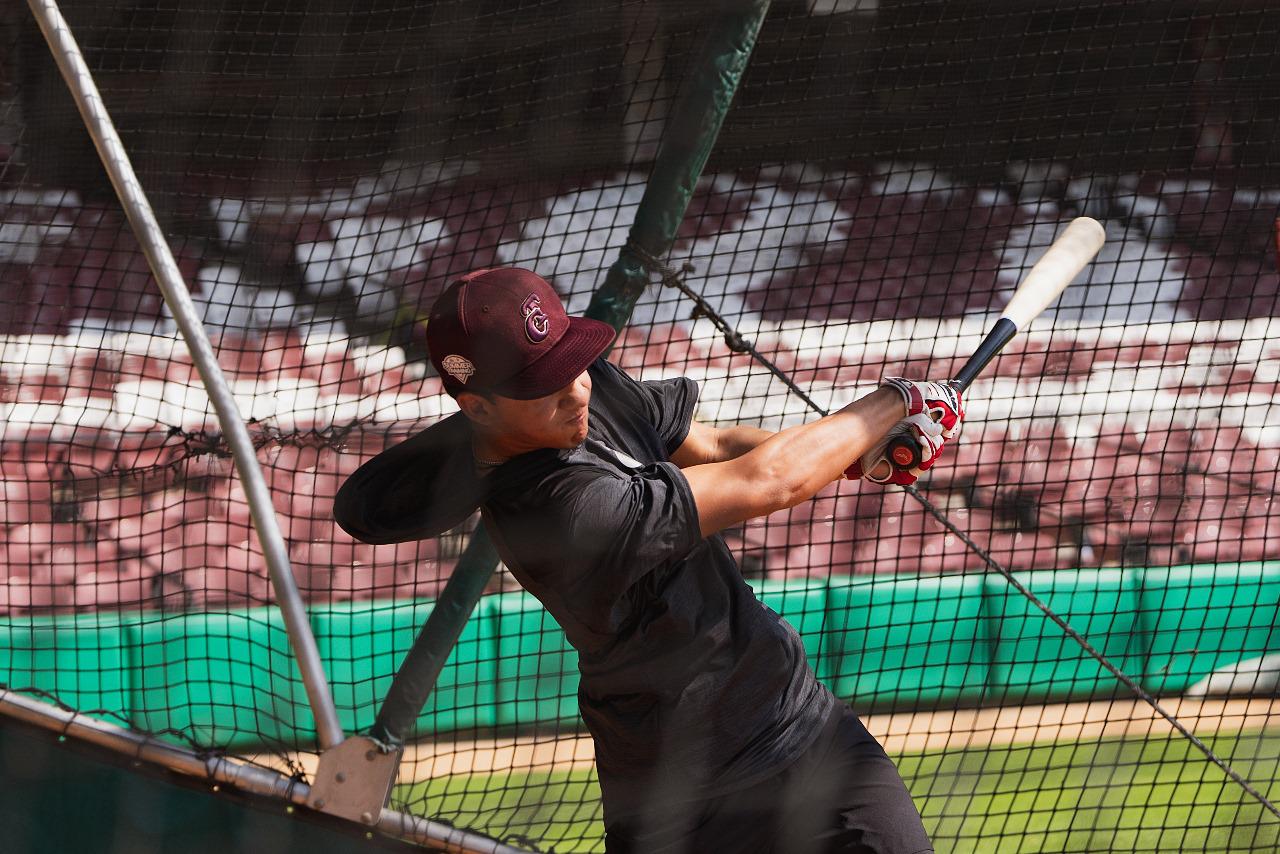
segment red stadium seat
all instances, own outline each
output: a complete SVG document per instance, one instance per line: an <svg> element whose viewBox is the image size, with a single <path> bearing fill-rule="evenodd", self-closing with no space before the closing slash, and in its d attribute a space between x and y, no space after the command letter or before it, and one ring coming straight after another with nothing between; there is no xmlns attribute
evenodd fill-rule
<svg viewBox="0 0 1280 854"><path fill-rule="evenodd" d="M896 489L887 491L883 500L883 509L876 522L877 539L891 540L903 536L917 536L921 534L942 530L941 526L912 498L904 492Z"/></svg>
<svg viewBox="0 0 1280 854"><path fill-rule="evenodd" d="M139 494L127 494L129 495L97 496L80 503L80 517L83 521L104 527L110 523L127 518L141 518L145 504L145 498Z"/></svg>
<svg viewBox="0 0 1280 854"><path fill-rule="evenodd" d="M145 574L171 575L180 575L187 570L213 565L221 565L225 560L223 547L197 542L187 542L180 540L164 545L157 549L144 551L138 555L145 565Z"/></svg>
<svg viewBox="0 0 1280 854"><path fill-rule="evenodd" d="M366 389L366 384L348 351L332 350L327 353L324 361L315 366L316 380L320 387L322 396L352 395L357 396L369 391L376 391L376 385L370 382L370 387Z"/></svg>
<svg viewBox="0 0 1280 854"><path fill-rule="evenodd" d="M86 541L87 535L83 527L72 523L27 523L10 527L0 545L4 557L2 562L7 565L9 576L29 578L41 568L49 565L51 552L56 548L73 548Z"/></svg>
<svg viewBox="0 0 1280 854"><path fill-rule="evenodd" d="M992 534L990 546L991 557L1010 571L1045 570L1074 567L1079 563L1073 549L1064 559L1059 543L1052 537L1038 532L1005 532L997 531Z"/></svg>
<svg viewBox="0 0 1280 854"><path fill-rule="evenodd" d="M7 585L11 613L26 613L55 611L69 609L74 605L73 587L66 583L55 583L47 578L25 578L10 576Z"/></svg>
<svg viewBox="0 0 1280 854"><path fill-rule="evenodd" d="M411 575L420 567L438 564L439 543L436 538L425 540L374 546L370 550L370 562L375 565L391 565L408 567Z"/></svg>
<svg viewBox="0 0 1280 854"><path fill-rule="evenodd" d="M120 557L116 544L109 540L100 540L95 542L87 541L79 544L56 546L51 549L48 556L51 578L60 583L71 583L80 572L95 570L115 572L119 569Z"/></svg>
<svg viewBox="0 0 1280 854"><path fill-rule="evenodd" d="M179 544L205 544L218 547L243 547L250 543L257 548L257 535L250 525L219 518L189 520L171 532L174 540Z"/></svg>
<svg viewBox="0 0 1280 854"><path fill-rule="evenodd" d="M1207 520L1194 527L1187 530L1182 539L1184 560L1194 563L1232 562L1242 560L1243 527L1236 524Z"/></svg>
<svg viewBox="0 0 1280 854"><path fill-rule="evenodd" d="M81 610L132 609L146 607L152 604L153 582L144 572L141 562L134 560L120 563L116 569L93 569L77 576L73 593L73 602L76 608Z"/></svg>
<svg viewBox="0 0 1280 854"><path fill-rule="evenodd" d="M269 579L269 570L265 556L255 539L228 546L223 553L223 561L220 565L234 572L238 572L264 579Z"/></svg>
<svg viewBox="0 0 1280 854"><path fill-rule="evenodd" d="M182 437L159 431L123 433L116 444L114 466L117 470L125 472L154 468L171 464L181 456L184 450Z"/></svg>
<svg viewBox="0 0 1280 854"><path fill-rule="evenodd" d="M75 395L110 399L114 395L115 387L121 380L121 359L119 354L109 351L76 352L72 358L67 381L68 388Z"/></svg>
<svg viewBox="0 0 1280 854"><path fill-rule="evenodd" d="M318 540L328 549L329 559L334 566L345 565L370 565L373 561L374 556L373 545L357 541L352 538L333 523L330 528L322 533Z"/></svg>
<svg viewBox="0 0 1280 854"><path fill-rule="evenodd" d="M171 532L179 528L189 519L209 518L212 508L209 501L198 493L182 489L165 489L147 496L144 502L144 510L140 525L140 532L144 535Z"/></svg>
<svg viewBox="0 0 1280 854"><path fill-rule="evenodd" d="M300 472L293 479L293 489L292 508L295 515L302 515L318 521L331 521L334 498L345 477L334 472L310 470Z"/></svg>
<svg viewBox="0 0 1280 854"><path fill-rule="evenodd" d="M303 343L297 331L290 329L282 330L272 329L263 333L262 342L262 357L261 374L267 376L275 375L275 379L300 378L305 358Z"/></svg>
<svg viewBox="0 0 1280 854"><path fill-rule="evenodd" d="M40 497L33 495L32 484L16 480L0 480L0 528L35 523L47 523L52 521L52 503L50 496ZM43 489L37 485L36 492L49 492L47 482Z"/></svg>
<svg viewBox="0 0 1280 854"><path fill-rule="evenodd" d="M1171 544L1178 540L1179 518L1182 512L1183 500L1169 497L1152 497L1148 498L1128 498L1109 504L1107 515L1087 526L1089 544L1094 552L1096 562L1105 564L1124 561L1134 548L1149 549L1152 545Z"/></svg>
<svg viewBox="0 0 1280 854"><path fill-rule="evenodd" d="M1241 538L1239 543L1240 555L1240 561L1259 561L1276 557L1280 552L1280 539L1268 534L1268 526L1265 520L1249 520L1242 527L1240 533Z"/></svg>
<svg viewBox="0 0 1280 854"><path fill-rule="evenodd" d="M308 600L323 600L331 585L332 577L332 564L325 558L324 549L320 544L308 543L292 545L289 552L291 567L295 581L303 597Z"/></svg>
<svg viewBox="0 0 1280 854"><path fill-rule="evenodd" d="M945 449L943 459L929 475L929 484L935 487L943 487L955 483L974 483L979 485L992 486L999 482L999 466L1003 458L1005 437L1001 433L988 429L980 433L967 427L959 442Z"/></svg>
<svg viewBox="0 0 1280 854"><path fill-rule="evenodd" d="M219 520L234 528L247 530L252 527L252 515L246 494L242 484L238 478L225 478L216 481L209 485L207 492L209 499L209 518Z"/></svg>
<svg viewBox="0 0 1280 854"><path fill-rule="evenodd" d="M249 572L218 565L189 569L180 575L192 608L240 607L262 605L271 601L270 585L265 577Z"/></svg>
<svg viewBox="0 0 1280 854"><path fill-rule="evenodd" d="M387 598L392 596L400 585L411 578L407 568L403 568L393 564L352 564L335 567L333 578L333 585L340 588L349 584L353 592L353 598L360 600Z"/></svg>
<svg viewBox="0 0 1280 854"><path fill-rule="evenodd" d="M811 577L824 577L831 574L851 574L855 572L855 543L851 538L841 541L815 541L789 549L778 559L771 557L766 559L766 575L771 578L788 579Z"/></svg>

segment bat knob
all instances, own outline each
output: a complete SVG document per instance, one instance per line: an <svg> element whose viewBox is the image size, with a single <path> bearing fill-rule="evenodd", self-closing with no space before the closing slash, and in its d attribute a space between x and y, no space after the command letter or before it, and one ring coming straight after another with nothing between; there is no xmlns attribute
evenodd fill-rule
<svg viewBox="0 0 1280 854"><path fill-rule="evenodd" d="M893 464L902 469L909 469L915 467L919 462L918 452L911 442L901 439L897 439L891 443L888 455Z"/></svg>

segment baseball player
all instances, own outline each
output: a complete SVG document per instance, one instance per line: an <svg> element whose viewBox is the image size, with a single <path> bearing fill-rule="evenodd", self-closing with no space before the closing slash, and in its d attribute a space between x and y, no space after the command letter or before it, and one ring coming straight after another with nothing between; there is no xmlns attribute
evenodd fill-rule
<svg viewBox="0 0 1280 854"><path fill-rule="evenodd" d="M430 358L461 411L371 460L344 484L334 508L338 520L353 536L376 544L431 536L463 521L478 506L496 549L511 572L554 616L579 654L581 714L594 739L609 852L866 852L916 854L932 850L918 812L890 760L852 711L815 678L797 633L755 597L718 532L744 521L798 504L841 476L907 484L932 463L964 419L959 396L946 384L886 378L878 390L826 417L776 433L745 426L716 429L693 420L698 385L685 378L639 383L601 357L615 336L610 325L567 315L551 285L528 270L503 268L477 271L452 284L435 303L426 326ZM905 433L920 443L924 462L912 472L898 471L883 459L888 438Z"/></svg>

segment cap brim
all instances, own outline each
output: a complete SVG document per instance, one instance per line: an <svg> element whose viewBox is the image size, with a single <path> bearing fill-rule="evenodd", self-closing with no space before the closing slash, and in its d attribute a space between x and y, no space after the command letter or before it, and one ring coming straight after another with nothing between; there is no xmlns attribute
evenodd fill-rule
<svg viewBox="0 0 1280 854"><path fill-rule="evenodd" d="M466 520L479 506L485 496L484 480L477 475L471 449L470 425L462 413L456 413L379 454L363 465L343 483L334 501L334 517L340 527L356 539L373 544L384 544L425 539L452 529Z"/></svg>
<svg viewBox="0 0 1280 854"><path fill-rule="evenodd" d="M512 378L492 389L496 394L515 399L535 399L551 394L567 386L608 349L616 334L612 326L601 321L579 317L570 317L567 331L546 354Z"/></svg>

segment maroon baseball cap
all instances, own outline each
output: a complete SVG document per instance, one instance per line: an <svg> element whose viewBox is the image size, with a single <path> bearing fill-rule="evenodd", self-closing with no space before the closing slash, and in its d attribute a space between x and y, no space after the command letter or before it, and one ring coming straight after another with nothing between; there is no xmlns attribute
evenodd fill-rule
<svg viewBox="0 0 1280 854"><path fill-rule="evenodd" d="M464 391L489 392L516 399L532 399L548 395L568 385L608 348L616 333L610 325L597 320L568 316L557 293L547 281L533 272L515 267L476 270L450 285L432 307L427 324L427 343L432 361L450 396Z"/></svg>

